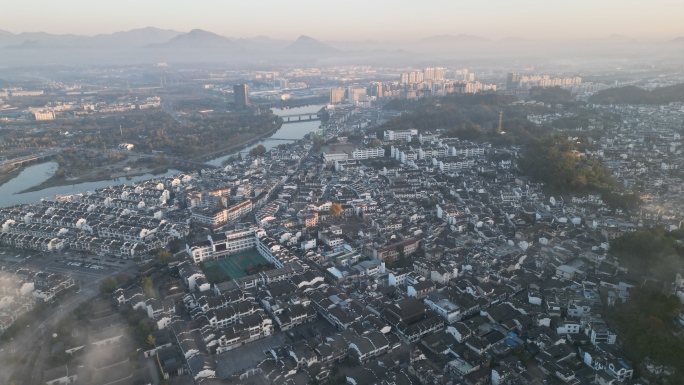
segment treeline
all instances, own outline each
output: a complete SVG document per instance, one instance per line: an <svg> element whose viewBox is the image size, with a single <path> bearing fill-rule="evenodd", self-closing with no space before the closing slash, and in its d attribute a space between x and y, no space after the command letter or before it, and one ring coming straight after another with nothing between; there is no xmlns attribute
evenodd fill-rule
<svg viewBox="0 0 684 385"><path fill-rule="evenodd" d="M509 104L517 99L513 96L490 93L480 93L476 94L452 94L443 97L415 100L402 100L396 99L387 103L384 108L390 110L410 111L409 112L380 126L377 132L381 133L385 130L393 130L416 129L420 132L430 131L437 129L457 129L463 125L477 125L481 127L491 127L499 122L499 114L502 110L507 119L516 118L524 118L525 112L519 108L510 108Z"/></svg>
<svg viewBox="0 0 684 385"><path fill-rule="evenodd" d="M225 112L229 104L227 100L223 98L213 97L202 97L204 98L190 99L183 99L174 101L173 105L175 110L182 112L196 112L204 110L213 110L219 112Z"/></svg>
<svg viewBox="0 0 684 385"><path fill-rule="evenodd" d="M533 87L529 89L529 97L534 100L538 102L542 102L548 104L562 104L573 103L574 105L574 100L570 91L563 89L558 86L553 87Z"/></svg>
<svg viewBox="0 0 684 385"><path fill-rule="evenodd" d="M673 102L684 102L684 83L675 85L657 88L651 91L646 90L635 86L627 86L603 90L598 92L589 98L589 102L601 104L667 104Z"/></svg>
<svg viewBox="0 0 684 385"><path fill-rule="evenodd" d="M134 151L148 152L155 150L178 156L189 156L219 150L227 146L249 140L272 131L275 127L276 117L269 109L260 114L244 113L227 113L189 116L182 125L168 114L160 110L131 112L122 116L91 116L80 119L59 121L48 129L30 136L33 142L67 146L80 145L91 148L104 149L115 148L120 143L131 143L135 145ZM66 131L74 133L74 137L66 137L60 134Z"/></svg>
<svg viewBox="0 0 684 385"><path fill-rule="evenodd" d="M617 258L621 266L627 267L630 271L640 275L651 275L665 281L673 281L677 272L684 268L684 247L676 241L684 239L684 231L680 230L674 231L668 231L661 227L642 229L635 232L625 234L611 241L609 250L609 254Z"/></svg>
<svg viewBox="0 0 684 385"><path fill-rule="evenodd" d="M578 151L581 147L574 143L569 142L562 134L533 141L528 145L518 163L519 169L536 181L543 182L554 192L564 193L609 192L620 190L617 182L610 174L597 160L587 158L579 155Z"/></svg>
<svg viewBox="0 0 684 385"><path fill-rule="evenodd" d="M684 384L684 343L672 335L680 332L674 324L674 320L681 308L681 303L676 296L665 294L660 290L649 286L642 286L631 291L629 300L625 304L620 303L606 310L608 320L616 326L620 338L627 353L635 360L636 367L646 356L653 359L676 368L676 373L666 380L671 384Z"/></svg>

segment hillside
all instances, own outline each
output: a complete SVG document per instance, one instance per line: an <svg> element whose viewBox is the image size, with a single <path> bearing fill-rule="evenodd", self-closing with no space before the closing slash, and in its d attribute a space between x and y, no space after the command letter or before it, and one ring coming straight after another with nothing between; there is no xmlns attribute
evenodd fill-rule
<svg viewBox="0 0 684 385"><path fill-rule="evenodd" d="M520 169L536 181L545 183L552 192L566 193L581 192L606 192L618 190L619 186L615 179L610 174L597 160L589 159L579 155L578 150L582 149L570 142L561 135L557 135L533 142L527 147L518 163Z"/></svg>
<svg viewBox="0 0 684 385"><path fill-rule="evenodd" d="M678 84L676 85L663 87L648 91L635 86L628 86L609 89L600 91L589 98L589 102L601 104L666 104L672 102L684 102L684 84Z"/></svg>

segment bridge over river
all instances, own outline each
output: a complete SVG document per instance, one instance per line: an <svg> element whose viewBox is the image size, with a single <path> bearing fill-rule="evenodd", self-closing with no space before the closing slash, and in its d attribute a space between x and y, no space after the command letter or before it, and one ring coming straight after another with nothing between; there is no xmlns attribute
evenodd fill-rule
<svg viewBox="0 0 684 385"><path fill-rule="evenodd" d="M10 159L0 162L0 170L4 169L7 167L12 167L23 166L32 163L38 163L46 160L51 158L62 150L50 150L36 154Z"/></svg>
<svg viewBox="0 0 684 385"><path fill-rule="evenodd" d="M290 123L310 121L321 120L321 116L320 113L301 113L303 114L281 115L280 116L284 124Z"/></svg>

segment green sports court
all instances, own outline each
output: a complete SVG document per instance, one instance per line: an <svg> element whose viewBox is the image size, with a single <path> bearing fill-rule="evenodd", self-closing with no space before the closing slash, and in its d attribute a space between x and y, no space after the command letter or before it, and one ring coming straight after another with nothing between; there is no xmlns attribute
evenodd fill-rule
<svg viewBox="0 0 684 385"><path fill-rule="evenodd" d="M260 264L270 264L257 250L246 250L217 260L205 261L203 269L205 276L210 283L226 281L229 277L232 280L246 276L245 271Z"/></svg>

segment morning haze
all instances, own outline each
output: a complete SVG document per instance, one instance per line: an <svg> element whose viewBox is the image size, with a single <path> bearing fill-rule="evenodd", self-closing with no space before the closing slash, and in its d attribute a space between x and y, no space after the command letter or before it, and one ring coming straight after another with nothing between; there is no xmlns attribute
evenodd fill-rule
<svg viewBox="0 0 684 385"><path fill-rule="evenodd" d="M492 38L518 37L536 39L557 39L568 40L603 37L615 34L638 38L670 39L683 34L679 18L684 12L684 3L673 1L606 0L550 1L526 0L454 1L442 0L419 3L404 0L346 1L342 3L323 1L293 1L263 0L247 2L201 0L196 2L151 0L147 1L126 0L98 2L96 7L91 1L67 1L61 2L29 0L6 5L0 17L0 27L13 33L41 31L56 34L97 35L151 26L185 32L198 28L226 36L245 38L263 35L273 38L291 40L303 34L330 41L375 40L397 42L444 34L471 34Z"/></svg>
<svg viewBox="0 0 684 385"><path fill-rule="evenodd" d="M28 1L0 5L0 384L19 385L684 385L684 34L682 1L548 0L425 1L203 0Z"/></svg>

